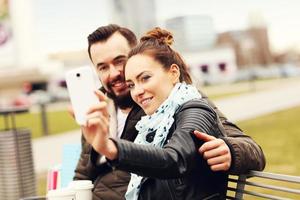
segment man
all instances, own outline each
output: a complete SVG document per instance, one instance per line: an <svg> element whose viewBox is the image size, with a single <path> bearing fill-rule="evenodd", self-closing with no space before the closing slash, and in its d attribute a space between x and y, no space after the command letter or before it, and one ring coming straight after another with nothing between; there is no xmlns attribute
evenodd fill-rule
<svg viewBox="0 0 300 200"><path fill-rule="evenodd" d="M111 137L119 137L133 142L137 133L135 129L135 125L145 113L132 100L124 79L123 68L126 62L128 54L131 48L135 46L137 42L135 35L128 29L114 25L107 25L99 28L88 36L88 51L90 58L96 69L103 86L102 89L112 101L110 112L110 130ZM225 131L225 137L218 139L200 132L195 131L195 135L204 142L199 151L207 161L213 171L226 171L237 174L245 172L249 170L263 170L265 163L265 159L261 149L250 137L246 135L235 125L229 122L225 117L208 99L203 93L202 97L206 99L219 115ZM112 169L103 156L97 157L90 145L86 143L82 136L82 153L75 172L76 172L74 179L88 179L94 182L93 199L124 199L124 195L127 189L127 185L130 179L130 175L123 171ZM91 163L98 163L96 167Z"/></svg>

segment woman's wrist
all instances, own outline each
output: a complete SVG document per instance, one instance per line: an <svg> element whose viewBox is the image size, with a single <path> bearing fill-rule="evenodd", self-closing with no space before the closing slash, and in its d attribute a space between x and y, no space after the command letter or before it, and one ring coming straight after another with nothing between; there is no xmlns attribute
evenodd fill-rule
<svg viewBox="0 0 300 200"><path fill-rule="evenodd" d="M104 151L103 150L103 155L110 160L114 160L118 158L118 150L116 144L110 139L108 139L107 145Z"/></svg>

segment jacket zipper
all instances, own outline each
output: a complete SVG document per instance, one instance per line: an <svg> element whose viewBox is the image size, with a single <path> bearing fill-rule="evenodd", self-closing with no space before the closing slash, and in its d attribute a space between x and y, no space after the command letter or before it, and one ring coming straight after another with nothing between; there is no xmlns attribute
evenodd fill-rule
<svg viewBox="0 0 300 200"><path fill-rule="evenodd" d="M97 186L100 181L100 178L99 175L93 183L95 185L93 186ZM95 188L95 187L92 189L94 190Z"/></svg>

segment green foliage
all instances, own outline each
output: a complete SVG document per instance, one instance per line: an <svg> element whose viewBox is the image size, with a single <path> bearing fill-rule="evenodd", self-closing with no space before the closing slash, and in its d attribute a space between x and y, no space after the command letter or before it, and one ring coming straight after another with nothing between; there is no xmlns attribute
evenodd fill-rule
<svg viewBox="0 0 300 200"><path fill-rule="evenodd" d="M291 109L274 113L266 116L262 116L255 119L242 122L238 123L239 126L259 144L262 148L266 156L267 164L265 171L277 173L281 173L293 175L300 175L300 161L298 156L298 152L300 144L300 127L299 123L300 115L300 107L296 107Z"/></svg>
<svg viewBox="0 0 300 200"><path fill-rule="evenodd" d="M78 126L72 118L67 111L56 111L54 112L49 112L47 113L47 117L49 133L50 135L72 130L79 128ZM26 128L30 129L32 134L32 138L35 138L43 136L43 131L42 127L41 114L39 113L26 113L24 114L20 114L16 115L15 120L16 118L16 124L18 128ZM4 118L2 115L0 118L0 128L4 130Z"/></svg>
<svg viewBox="0 0 300 200"><path fill-rule="evenodd" d="M47 173L40 173L42 174L38 174L36 178L37 180L37 194L38 196L42 196L46 195L47 187Z"/></svg>
<svg viewBox="0 0 300 200"><path fill-rule="evenodd" d="M250 90L248 91L240 91L234 92L220 93L209 95L209 98L214 101L217 100L223 99L226 98L237 96L245 94L248 94L254 91L250 91Z"/></svg>

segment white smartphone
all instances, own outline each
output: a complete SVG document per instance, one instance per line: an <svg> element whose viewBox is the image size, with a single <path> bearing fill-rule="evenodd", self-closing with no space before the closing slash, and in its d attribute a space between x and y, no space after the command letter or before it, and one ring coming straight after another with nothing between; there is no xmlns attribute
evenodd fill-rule
<svg viewBox="0 0 300 200"><path fill-rule="evenodd" d="M87 120L87 117L86 117L88 110L92 105L96 105L99 101L99 100L94 92L94 91L98 89L96 84L94 71L88 66L84 67L77 68L69 71L65 74L65 75L67 87L70 99L74 112L76 122L80 125L85 125Z"/></svg>

